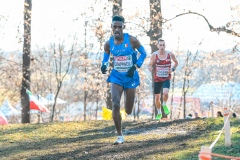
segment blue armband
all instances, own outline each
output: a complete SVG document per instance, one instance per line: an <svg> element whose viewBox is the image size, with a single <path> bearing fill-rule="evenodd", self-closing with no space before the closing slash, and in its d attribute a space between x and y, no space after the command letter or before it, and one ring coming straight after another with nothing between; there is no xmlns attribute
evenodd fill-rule
<svg viewBox="0 0 240 160"><path fill-rule="evenodd" d="M143 63L145 58L146 58L146 52L143 46L142 45L138 48L137 49L140 53L141 54L136 63L136 65L140 68L141 67Z"/></svg>
<svg viewBox="0 0 240 160"><path fill-rule="evenodd" d="M110 57L110 54L108 54L104 52L103 60L102 61L102 66L103 64L108 62Z"/></svg>

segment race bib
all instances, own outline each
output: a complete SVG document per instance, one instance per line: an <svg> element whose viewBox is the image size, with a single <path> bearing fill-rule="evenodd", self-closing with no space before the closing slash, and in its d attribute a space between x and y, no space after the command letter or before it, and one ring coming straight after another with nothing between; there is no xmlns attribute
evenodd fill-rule
<svg viewBox="0 0 240 160"><path fill-rule="evenodd" d="M169 77L169 68L167 68L157 67L156 70L156 76L159 77Z"/></svg>
<svg viewBox="0 0 240 160"><path fill-rule="evenodd" d="M119 72L127 72L133 65L132 59L132 55L127 55L129 56L114 56L114 69L118 71Z"/></svg>

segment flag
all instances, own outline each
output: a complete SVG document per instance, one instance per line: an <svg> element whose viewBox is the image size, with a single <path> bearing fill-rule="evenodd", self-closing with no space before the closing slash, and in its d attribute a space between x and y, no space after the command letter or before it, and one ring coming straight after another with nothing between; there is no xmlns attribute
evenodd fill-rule
<svg viewBox="0 0 240 160"><path fill-rule="evenodd" d="M50 113L49 109L45 106L33 95L32 94L29 90L26 90L26 92L29 96L30 105L30 109L34 110L38 110L43 112L47 112Z"/></svg>
<svg viewBox="0 0 240 160"><path fill-rule="evenodd" d="M8 124L8 122L4 114L0 111L0 125L4 125Z"/></svg>

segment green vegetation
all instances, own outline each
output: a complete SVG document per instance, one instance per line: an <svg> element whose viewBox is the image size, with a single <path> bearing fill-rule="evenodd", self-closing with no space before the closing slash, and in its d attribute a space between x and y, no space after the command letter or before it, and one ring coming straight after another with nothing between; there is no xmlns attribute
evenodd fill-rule
<svg viewBox="0 0 240 160"><path fill-rule="evenodd" d="M17 124L0 127L0 159L56 159L162 159L197 160L201 146L210 146L218 136L223 126L223 118L211 118L207 119L177 120L172 121L158 122L150 120L124 121L123 126L123 130L125 139L125 143L121 145L112 145L116 137L115 129L112 121L98 121L76 122L53 123L43 124ZM224 132L221 136L219 140L213 148L213 153L221 154L231 156L240 157L240 121L237 119L231 119L231 134L232 146L228 147L224 146ZM216 160L221 158L212 158Z"/></svg>

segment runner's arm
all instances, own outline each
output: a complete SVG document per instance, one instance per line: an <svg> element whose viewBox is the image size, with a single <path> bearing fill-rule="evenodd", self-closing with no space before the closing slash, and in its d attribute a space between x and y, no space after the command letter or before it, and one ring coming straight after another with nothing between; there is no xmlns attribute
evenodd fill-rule
<svg viewBox="0 0 240 160"><path fill-rule="evenodd" d="M175 55L176 54L171 53L171 58L174 63L174 65L172 67L172 71L176 71L175 70L178 65L178 61Z"/></svg>
<svg viewBox="0 0 240 160"><path fill-rule="evenodd" d="M141 44L138 39L132 36L130 36L130 38L131 44L134 49L136 48L140 53L141 54L136 63L136 64L139 69L142 65L145 59L147 54L146 53L145 49L144 48Z"/></svg>
<svg viewBox="0 0 240 160"><path fill-rule="evenodd" d="M152 53L150 59L148 66L148 69L151 73L153 68L154 62L155 61L154 58L155 56L154 55L156 54Z"/></svg>
<svg viewBox="0 0 240 160"><path fill-rule="evenodd" d="M104 53L102 63L103 66L105 63L108 63L110 56L110 48L109 41L107 41L104 45Z"/></svg>

